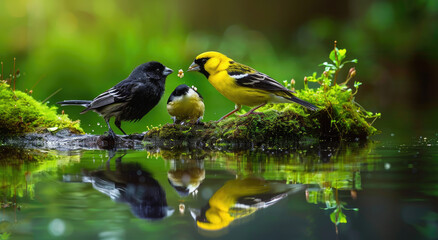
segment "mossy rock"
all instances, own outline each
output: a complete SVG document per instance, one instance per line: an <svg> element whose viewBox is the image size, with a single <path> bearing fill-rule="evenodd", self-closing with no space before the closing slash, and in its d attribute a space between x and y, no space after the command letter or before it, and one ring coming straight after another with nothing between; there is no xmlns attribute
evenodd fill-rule
<svg viewBox="0 0 438 240"><path fill-rule="evenodd" d="M26 93L17 90L13 91L8 84L4 82L0 82L0 135L14 135L33 132L55 132L64 129L68 129L71 133L82 134L85 132L80 128L79 121L71 121L66 114L57 114L57 108L53 106L51 107L34 99L33 97Z"/></svg>
<svg viewBox="0 0 438 240"><path fill-rule="evenodd" d="M297 104L269 104L259 109L262 114L255 114L244 117L232 116L220 122L211 121L200 125L191 125L167 124L161 127L155 127L146 133L145 140L154 142L165 141L160 144L171 146L175 143L186 142L190 143L201 142L206 145L210 144L245 143L249 145L258 145L265 144L272 146L290 145L306 138L310 138L318 140L333 140L356 141L363 140L379 132L366 119L379 117L381 115L367 112L358 104L353 101L355 93L345 86L336 85L330 88L322 86L316 89L307 88L297 92L297 96L318 106L319 110L312 112Z"/></svg>

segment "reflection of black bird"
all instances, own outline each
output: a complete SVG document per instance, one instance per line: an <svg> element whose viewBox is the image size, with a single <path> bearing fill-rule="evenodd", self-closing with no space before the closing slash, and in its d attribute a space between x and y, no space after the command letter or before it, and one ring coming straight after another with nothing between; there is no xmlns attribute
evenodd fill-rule
<svg viewBox="0 0 438 240"><path fill-rule="evenodd" d="M191 214L196 220L198 227L205 230L215 231L223 229L229 226L233 221L250 215L256 212L258 209L265 208L274 204L285 197L290 193L302 189L302 186L298 185L291 185L269 182L259 178L247 178L241 179L231 180L227 182L218 190L214 194L210 199L207 207L200 210L202 211L191 209Z"/></svg>
<svg viewBox="0 0 438 240"><path fill-rule="evenodd" d="M111 128L109 121L111 117L115 117L115 125L126 135L121 126L121 121L138 121L145 115L155 106L157 105L164 92L165 78L174 71L158 62L148 62L136 67L127 78L108 90L98 96L93 101L85 100L68 100L57 103L63 105L80 105L86 107L81 113L82 114L92 110L102 116L108 125L110 135L115 137L115 134Z"/></svg>
<svg viewBox="0 0 438 240"><path fill-rule="evenodd" d="M95 189L109 196L112 200L129 204L134 215L140 218L152 220L161 219L172 214L174 210L170 208L167 204L165 191L156 180L152 177L150 173L142 169L141 165L137 163L121 163L120 161L121 157L116 160L116 170L112 171L108 168L105 170L94 171L85 173L84 182L91 182Z"/></svg>
<svg viewBox="0 0 438 240"><path fill-rule="evenodd" d="M191 88L184 84L181 84L173 91L169 97L167 104L167 108L168 112L171 116L175 123L185 122L183 121L199 122L203 118L205 107L202 96L198 93L194 87Z"/></svg>

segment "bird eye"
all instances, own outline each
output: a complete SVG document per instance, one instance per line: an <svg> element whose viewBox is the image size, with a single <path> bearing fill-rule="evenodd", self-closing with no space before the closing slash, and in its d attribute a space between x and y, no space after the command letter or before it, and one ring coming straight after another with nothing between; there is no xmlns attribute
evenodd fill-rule
<svg viewBox="0 0 438 240"><path fill-rule="evenodd" d="M156 72L159 72L161 70L158 68L157 67Z"/></svg>

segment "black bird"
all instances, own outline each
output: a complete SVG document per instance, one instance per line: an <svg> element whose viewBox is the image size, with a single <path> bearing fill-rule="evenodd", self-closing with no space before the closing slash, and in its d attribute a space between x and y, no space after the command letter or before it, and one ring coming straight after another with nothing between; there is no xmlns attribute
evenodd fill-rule
<svg viewBox="0 0 438 240"><path fill-rule="evenodd" d="M57 103L63 106L68 105L78 105L86 107L81 113L82 114L91 110L102 116L108 125L109 133L112 137L116 136L110 125L109 121L111 117L115 117L115 125L126 135L125 131L121 127L121 121L138 121L154 107L156 106L164 93L166 77L174 71L158 62L152 61L142 64L135 68L127 78L108 90L99 95L91 101L89 100L68 100Z"/></svg>

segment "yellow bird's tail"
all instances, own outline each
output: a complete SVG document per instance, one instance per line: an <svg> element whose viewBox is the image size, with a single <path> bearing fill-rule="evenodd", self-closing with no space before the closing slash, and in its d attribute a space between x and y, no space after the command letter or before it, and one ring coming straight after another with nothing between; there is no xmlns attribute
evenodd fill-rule
<svg viewBox="0 0 438 240"><path fill-rule="evenodd" d="M292 97L285 97L289 100L299 104L309 109L310 110L315 111L319 109L318 107L308 102L294 96Z"/></svg>

